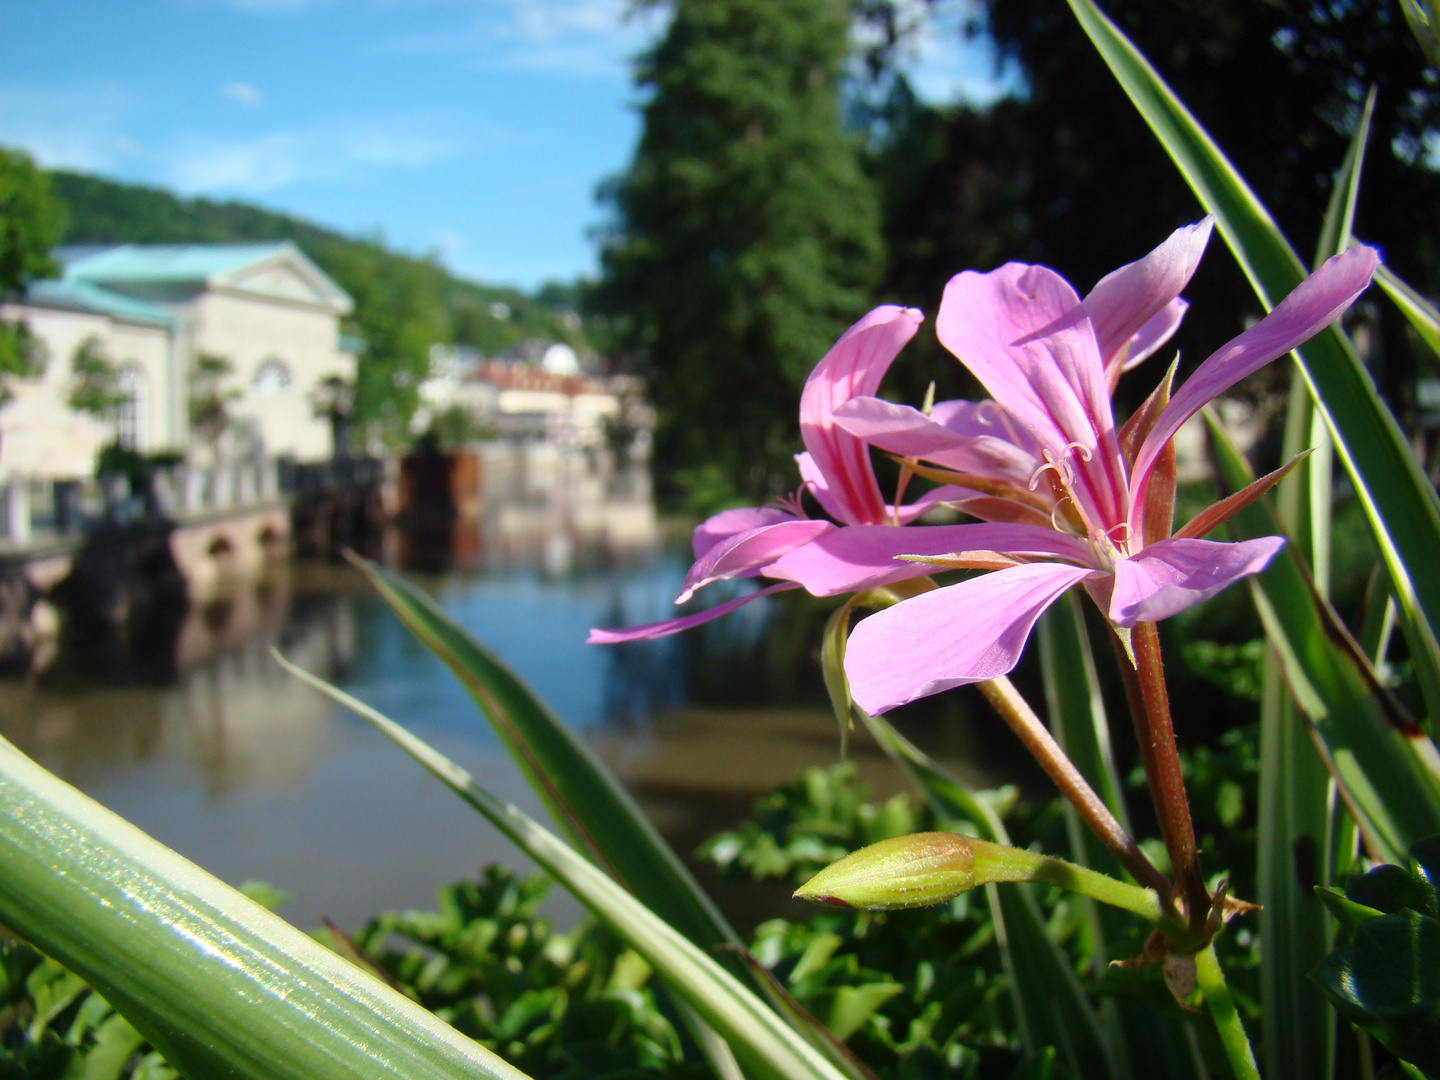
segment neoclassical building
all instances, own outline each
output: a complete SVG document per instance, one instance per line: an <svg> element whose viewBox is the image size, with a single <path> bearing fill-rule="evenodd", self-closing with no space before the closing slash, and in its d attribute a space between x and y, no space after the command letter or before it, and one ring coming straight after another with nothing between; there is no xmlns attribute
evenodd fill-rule
<svg viewBox="0 0 1440 1080"><path fill-rule="evenodd" d="M191 432L190 407L197 361L203 354L224 359L230 367L218 386L231 421L225 444L239 452L313 462L333 455L331 420L316 412L327 378L354 382L358 343L340 335L339 319L353 308L351 298L293 244L141 245L62 248L55 253L63 268L60 279L35 282L20 301L0 306L0 318L23 321L42 344L46 362L39 377L11 380L12 401L0 411L0 472L44 480L90 476L97 451L114 441L143 452L189 452L197 441ZM124 400L111 416L98 418L69 409L75 351L87 340L118 372L118 387Z"/></svg>

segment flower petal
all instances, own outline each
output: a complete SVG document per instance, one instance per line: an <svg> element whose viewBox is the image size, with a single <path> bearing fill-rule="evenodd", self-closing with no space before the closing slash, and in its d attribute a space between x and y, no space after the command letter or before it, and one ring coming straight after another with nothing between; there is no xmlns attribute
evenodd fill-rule
<svg viewBox="0 0 1440 1080"><path fill-rule="evenodd" d="M586 643L610 644L665 637L718 618L758 598L799 587L789 583L781 583L759 589L696 614L625 628L612 629L592 628Z"/></svg>
<svg viewBox="0 0 1440 1080"><path fill-rule="evenodd" d="M900 505L898 515L898 525L908 525L927 512L940 504L968 497L975 494L967 489L951 485L942 485L925 493L912 503Z"/></svg>
<svg viewBox="0 0 1440 1080"><path fill-rule="evenodd" d="M1108 616L1117 626L1128 627L1139 621L1156 621L1170 617L1214 595L1241 578L1261 571L1286 543L1285 538L1276 536L1231 543L1192 539L1166 539L1150 545L1134 557L1116 562Z"/></svg>
<svg viewBox="0 0 1440 1080"><path fill-rule="evenodd" d="M1074 290L1058 273L1043 267L1012 262L986 275L968 271L952 277L946 288L937 322L939 340L979 379L1002 409L1013 417L1056 462L1066 459L1071 445L1084 448L1078 456L1068 456L1076 480L1072 489L1087 518L1105 528L1122 520L1125 507L1125 472L1115 434L1108 387L1094 329Z"/></svg>
<svg viewBox="0 0 1440 1080"><path fill-rule="evenodd" d="M794 519L794 515L776 507L745 508L728 509L719 512L697 526L692 534L692 546L694 557L698 560L717 544L729 537L767 525Z"/></svg>
<svg viewBox="0 0 1440 1080"><path fill-rule="evenodd" d="M1159 339L1139 343L1147 356L1175 331L1184 308L1174 311L1172 304L1193 276L1213 229L1215 218L1211 215L1196 223L1179 229L1145 257L1121 267L1102 278L1085 298L1083 305L1092 322L1107 370L1129 360L1140 361L1134 354L1135 335L1148 327L1149 335L1164 334ZM1127 354L1123 347L1128 343L1133 349ZM1158 317L1162 320L1154 326L1147 326Z"/></svg>
<svg viewBox="0 0 1440 1080"><path fill-rule="evenodd" d="M826 513L837 520L845 521L848 517L830 490L827 478L809 452L802 452L794 455L798 470L804 485Z"/></svg>
<svg viewBox="0 0 1440 1080"><path fill-rule="evenodd" d="M1151 467L1165 445L1188 419L1223 391L1269 362L1297 347L1334 321L1369 284L1378 262L1378 252L1362 244L1331 258L1279 303L1264 319L1252 326L1204 361L1176 392L1139 449L1131 479L1132 501L1130 512L1132 529L1139 524L1133 519L1137 508L1143 505L1142 490Z"/></svg>
<svg viewBox="0 0 1440 1080"><path fill-rule="evenodd" d="M1131 338L1122 367L1122 372L1133 369L1160 349L1177 331L1189 306L1188 302L1177 297L1140 328Z"/></svg>
<svg viewBox="0 0 1440 1080"><path fill-rule="evenodd" d="M861 620L850 636L844 663L854 701L869 714L877 715L913 700L957 686L983 681L1009 672L1016 665L1035 620L1061 593L1096 571L1054 563L1038 563L996 571L912 598Z"/></svg>
<svg viewBox="0 0 1440 1080"><path fill-rule="evenodd" d="M675 603L682 604L689 600L696 590L714 581L753 575L785 553L837 527L828 521L791 518L728 537L713 546L691 566Z"/></svg>
<svg viewBox="0 0 1440 1080"><path fill-rule="evenodd" d="M1086 563L1093 558L1085 541L1054 529L1023 523L985 522L944 526L857 526L837 529L783 555L762 572L768 577L795 581L817 596L836 595L938 572L935 567L896 559L901 555L941 555L962 551L983 551Z"/></svg>
<svg viewBox="0 0 1440 1080"><path fill-rule="evenodd" d="M1033 454L1009 441L994 423L981 424L967 414L953 409L949 411L953 427L910 407L871 397L852 399L835 411L835 422L853 435L887 452L929 461L958 472L1027 484L1039 463Z"/></svg>
<svg viewBox="0 0 1440 1080"><path fill-rule="evenodd" d="M886 506L877 486L866 445L833 423L834 408L853 397L874 395L889 365L916 331L923 317L918 310L887 305L874 309L848 329L813 370L802 392L800 415L802 440L826 482L838 519L848 524L876 524L885 520Z"/></svg>

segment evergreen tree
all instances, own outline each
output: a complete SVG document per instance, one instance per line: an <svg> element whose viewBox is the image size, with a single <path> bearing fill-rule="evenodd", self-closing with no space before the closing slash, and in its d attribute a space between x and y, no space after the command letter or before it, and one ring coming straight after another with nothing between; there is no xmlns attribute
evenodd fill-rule
<svg viewBox="0 0 1440 1080"><path fill-rule="evenodd" d="M620 359L645 375L660 415L657 451L698 509L738 496L754 498L795 486L798 392L810 370L844 328L869 305L880 267L879 213L874 191L861 170L859 140L842 129L839 86L850 54L849 13L844 0L674 0L672 20L660 44L640 58L635 81L645 96L643 136L629 171L602 194L615 216L603 243L604 276L595 303L609 317Z"/></svg>

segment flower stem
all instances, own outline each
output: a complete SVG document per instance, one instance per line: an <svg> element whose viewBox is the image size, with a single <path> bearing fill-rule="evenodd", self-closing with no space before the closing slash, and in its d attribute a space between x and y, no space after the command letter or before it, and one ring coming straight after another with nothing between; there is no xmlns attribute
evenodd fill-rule
<svg viewBox="0 0 1440 1080"><path fill-rule="evenodd" d="M1131 631L1131 653L1127 654L1117 634L1111 636L1121 668L1150 792L1158 816L1161 834L1186 902L1188 920L1192 931L1203 929L1210 912L1211 901L1200 866L1198 851L1169 706L1158 631L1154 622L1138 622Z"/></svg>
<svg viewBox="0 0 1440 1080"><path fill-rule="evenodd" d="M1169 906L1171 883L1148 859L1076 768L1008 678L1001 676L977 685L979 690L1007 723L1092 830L1115 854L1125 868L1145 887L1155 889L1163 906Z"/></svg>
<svg viewBox="0 0 1440 1080"><path fill-rule="evenodd" d="M1260 1075L1253 1051L1225 979L1212 943L1195 954L1196 980L1211 1014L1232 1069L1237 1080L1260 1080Z"/></svg>

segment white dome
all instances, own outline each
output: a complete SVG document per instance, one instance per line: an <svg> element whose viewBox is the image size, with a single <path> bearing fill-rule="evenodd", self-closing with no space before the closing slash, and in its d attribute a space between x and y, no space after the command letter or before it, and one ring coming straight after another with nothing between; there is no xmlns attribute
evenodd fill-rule
<svg viewBox="0 0 1440 1080"><path fill-rule="evenodd" d="M541 363L541 367L545 372L558 375L576 375L580 373L580 368L577 355L571 347L562 343L551 344L545 351Z"/></svg>

